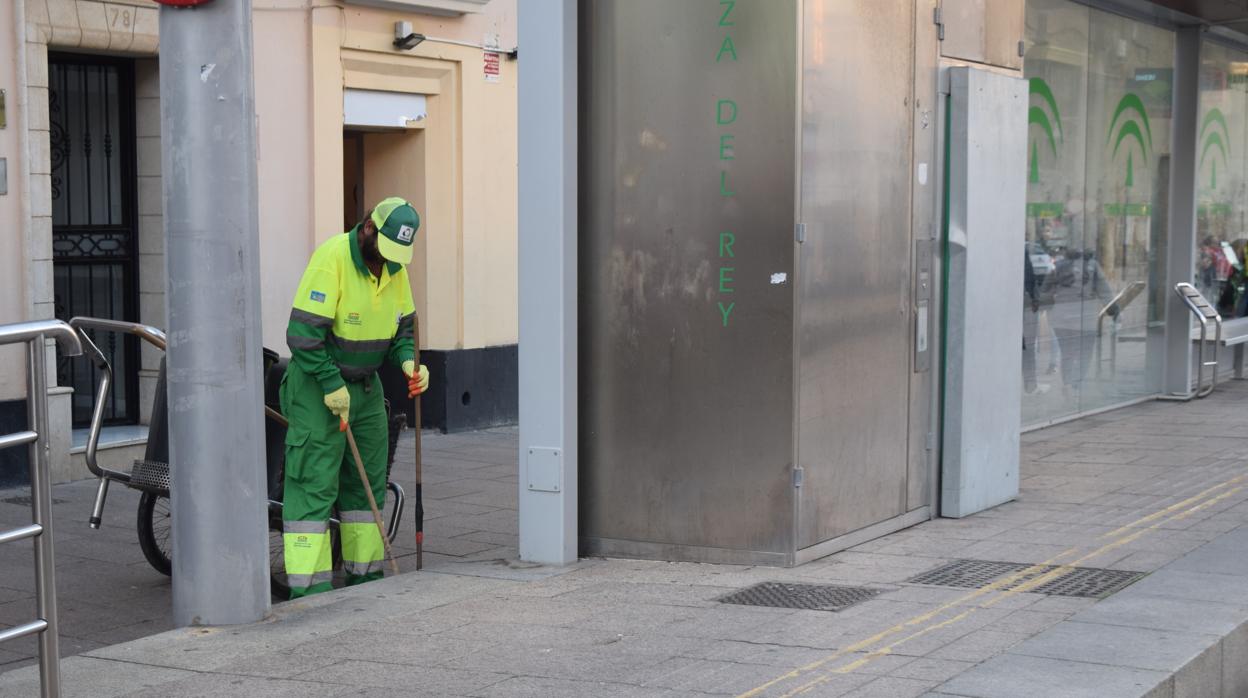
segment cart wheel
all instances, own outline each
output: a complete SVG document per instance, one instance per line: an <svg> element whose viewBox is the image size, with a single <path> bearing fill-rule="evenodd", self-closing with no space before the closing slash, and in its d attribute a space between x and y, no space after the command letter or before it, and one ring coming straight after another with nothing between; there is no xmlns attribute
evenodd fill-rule
<svg viewBox="0 0 1248 698"><path fill-rule="evenodd" d="M269 523L270 572L270 584L272 597L278 601L285 601L290 599L290 588L284 566L284 545L282 523L280 518L270 516ZM331 522L330 529L332 565L334 571L340 570L342 566L341 548L338 524Z"/></svg>
<svg viewBox="0 0 1248 698"><path fill-rule="evenodd" d="M137 515L137 528L139 544L146 559L157 571L167 576L171 576L171 511L169 498L145 492L141 495Z"/></svg>

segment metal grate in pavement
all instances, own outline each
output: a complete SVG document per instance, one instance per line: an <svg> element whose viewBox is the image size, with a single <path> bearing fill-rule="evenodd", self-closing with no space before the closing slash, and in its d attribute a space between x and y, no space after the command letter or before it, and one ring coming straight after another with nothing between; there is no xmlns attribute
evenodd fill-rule
<svg viewBox="0 0 1248 698"><path fill-rule="evenodd" d="M1087 598L1102 598L1119 591L1144 576L1141 572L1102 569L1094 568L1061 568L1057 566L1038 566L1025 564L974 560L956 560L947 564L921 574L905 581L913 584L978 589L1030 568L1034 570L1001 587L1002 590L1014 589L1052 571L1062 569L1061 573L1049 580L1026 590L1030 593Z"/></svg>
<svg viewBox="0 0 1248 698"><path fill-rule="evenodd" d="M914 584L979 589L1001 578L1028 568L1031 565L975 560L957 560L953 562L921 574L906 581Z"/></svg>
<svg viewBox="0 0 1248 698"><path fill-rule="evenodd" d="M880 594L881 590L862 587L852 587L833 585L815 585L772 582L765 582L727 595L718 599L722 603L783 608L830 611L839 611Z"/></svg>
<svg viewBox="0 0 1248 698"><path fill-rule="evenodd" d="M7 504L11 504L23 506L32 506L32 499L30 495L20 495L6 498L0 501ZM54 498L51 500L53 504L62 504L67 502L68 500Z"/></svg>
<svg viewBox="0 0 1248 698"><path fill-rule="evenodd" d="M1062 575L1035 588L1032 592L1051 595L1090 598L1103 598L1121 590L1144 576L1141 572L1086 568L1075 568Z"/></svg>

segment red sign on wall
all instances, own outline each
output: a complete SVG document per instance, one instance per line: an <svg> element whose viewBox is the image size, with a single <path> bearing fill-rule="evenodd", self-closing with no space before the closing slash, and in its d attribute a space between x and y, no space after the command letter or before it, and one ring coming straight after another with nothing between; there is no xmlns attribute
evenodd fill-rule
<svg viewBox="0 0 1248 698"><path fill-rule="evenodd" d="M500 82L500 53L488 50L484 52L484 74L487 82Z"/></svg>

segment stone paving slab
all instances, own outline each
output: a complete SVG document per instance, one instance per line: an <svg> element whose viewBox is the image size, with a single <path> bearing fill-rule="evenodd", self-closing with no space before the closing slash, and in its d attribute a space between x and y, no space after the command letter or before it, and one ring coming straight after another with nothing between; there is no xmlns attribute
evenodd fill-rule
<svg viewBox="0 0 1248 698"><path fill-rule="evenodd" d="M992 698L998 696L1010 696L1018 698L1130 698L1145 696L1168 677L1166 672L1118 667L1108 667L1079 662L1011 654L1005 654L983 663L981 671L969 671L939 687L936 696L956 696L968 698Z"/></svg>
<svg viewBox="0 0 1248 698"><path fill-rule="evenodd" d="M515 562L515 512L505 492L514 485L516 433L506 430L425 440L429 489L427 530L442 554L426 552L426 571L276 606L271 620L246 627L183 629L108 647L84 647L84 655L65 660L68 694L86 695L87 676L153 675L127 689L139 695L201 695L708 696L1109 696L1248 695L1248 680L1235 667L1248 667L1248 626L1236 620L1248 607L1248 583L1241 583L1248 547L1248 412L1241 408L1248 383L1229 383L1203 402L1148 403L1025 435L1020 499L967 519L932 521L794 569L594 559L556 570ZM977 590L915 585L906 580L959 557L1122 569L1154 573L1106 600L1045 596L1025 588ZM881 594L839 613L726 605L719 596L762 581L867 585ZM34 688L35 670L27 667L0 674L0 695L23 695ZM66 554L65 569L86 571L101 554L88 546ZM106 606L145 596L116 582ZM21 603L22 588L0 575L0 587ZM412 569L411 540L399 540L404 569ZM133 545L132 540L114 532L109 545ZM476 480L492 482L474 493L464 489ZM403 443L398 462L410 461L410 443ZM74 597L90 586L73 581ZM1215 435L1203 440L1189 435L1194 430ZM141 562L119 566L144 571Z"/></svg>
<svg viewBox="0 0 1248 698"><path fill-rule="evenodd" d="M1248 549L1248 525L1222 535L1134 585L1005 650L1003 656L970 669L936 688L943 693L986 698L1032 695L1018 685L1020 667L1035 666L1025 658L1062 662L1062 671L1109 695L1145 695L1167 698L1175 696L1240 696L1248 694L1248 574L1234 574L1236 568L1219 561L1224 556L1242 556ZM1136 686L1150 675L1131 674L1129 670L1153 671L1161 677L1151 686ZM1191 572L1213 566L1224 573Z"/></svg>
<svg viewBox="0 0 1248 698"><path fill-rule="evenodd" d="M134 520L140 494L117 484L110 488L102 529L92 531L85 525L97 490L94 479L54 486L53 512L62 652L64 657L170 630L171 582L148 565L137 543ZM425 566L430 570L453 566L467 574L485 577L516 574L506 563L517 556L514 502L506 501L503 491L516 492L516 485L503 481L515 475L515 428L499 428L466 435L423 434L426 523ZM0 546L0 628L24 623L34 617L33 557L29 542ZM32 664L36 655L35 639L26 638L0 646L0 673ZM414 492L414 437L409 431L399 443L393 475L409 494ZM415 570L415 546L410 512L394 548L402 571ZM0 530L29 523L29 507L0 502ZM508 508L503 522L476 518ZM29 493L22 489L0 490L0 500ZM470 461L444 457L461 451L470 446ZM463 516L464 526L451 526L445 523L450 515ZM490 469L502 467L507 472L503 476ZM491 530L474 525L479 520Z"/></svg>

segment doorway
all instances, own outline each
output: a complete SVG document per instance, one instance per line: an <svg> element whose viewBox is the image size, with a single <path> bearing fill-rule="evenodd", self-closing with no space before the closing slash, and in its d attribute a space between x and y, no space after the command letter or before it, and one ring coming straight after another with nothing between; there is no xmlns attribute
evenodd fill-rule
<svg viewBox="0 0 1248 698"><path fill-rule="evenodd" d="M49 97L54 293L56 317L63 320L83 316L129 321L138 321L138 248L134 60L122 58L53 53L49 55ZM139 368L137 338L104 332L96 340L114 370L114 386L105 410L105 425L138 423ZM96 368L88 362L63 360L58 365L58 384L74 387L72 414L74 428L89 425L97 378Z"/></svg>
<svg viewBox="0 0 1248 698"><path fill-rule="evenodd" d="M343 140L344 230L349 230L364 217L373 203L390 196L399 196L411 202L423 215L425 211L425 162L423 130L414 129L399 131L344 130ZM427 222L422 219L422 233Z"/></svg>

